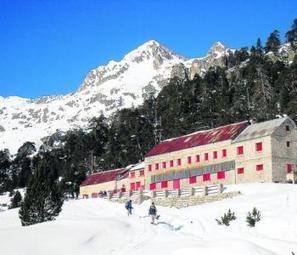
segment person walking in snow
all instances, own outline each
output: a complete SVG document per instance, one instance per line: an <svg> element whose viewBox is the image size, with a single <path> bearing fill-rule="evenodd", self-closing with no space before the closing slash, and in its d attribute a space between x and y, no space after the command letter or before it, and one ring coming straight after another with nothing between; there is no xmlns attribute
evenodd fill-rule
<svg viewBox="0 0 297 255"><path fill-rule="evenodd" d="M155 202L152 202L150 207L149 210L149 214L151 217L151 224L154 224L156 219L157 219L157 209L154 203Z"/></svg>
<svg viewBox="0 0 297 255"><path fill-rule="evenodd" d="M132 204L132 200L130 200L126 202L125 206L126 210L127 208L128 216L131 215L132 215L132 208L133 210Z"/></svg>

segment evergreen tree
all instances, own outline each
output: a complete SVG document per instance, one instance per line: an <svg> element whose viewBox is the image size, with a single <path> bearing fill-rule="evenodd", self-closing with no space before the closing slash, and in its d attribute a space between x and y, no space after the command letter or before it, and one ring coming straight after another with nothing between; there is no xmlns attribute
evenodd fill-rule
<svg viewBox="0 0 297 255"><path fill-rule="evenodd" d="M54 178L56 174L58 165L56 164L56 160L51 157L49 153L43 155L33 176L29 183L25 197L19 212L19 216L21 220L21 224L25 226L48 221L54 220L56 216L60 213L63 202L63 196L61 192L56 178Z"/></svg>
<svg viewBox="0 0 297 255"><path fill-rule="evenodd" d="M297 17L296 20L295 18L291 27L291 31L290 29L286 34L287 42L289 42L294 50L296 50L297 48Z"/></svg>
<svg viewBox="0 0 297 255"><path fill-rule="evenodd" d="M18 191L16 191L16 192L12 199L11 198L11 203L9 208L11 209L15 208L20 207L22 199L21 193Z"/></svg>
<svg viewBox="0 0 297 255"><path fill-rule="evenodd" d="M280 47L281 43L279 35L279 31L278 30L274 30L267 39L267 40L265 48L265 52L267 53L271 51L272 52L275 54L277 54Z"/></svg>

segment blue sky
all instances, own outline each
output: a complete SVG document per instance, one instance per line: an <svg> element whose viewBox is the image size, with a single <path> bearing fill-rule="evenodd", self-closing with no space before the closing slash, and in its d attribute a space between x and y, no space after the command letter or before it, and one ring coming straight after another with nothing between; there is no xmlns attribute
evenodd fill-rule
<svg viewBox="0 0 297 255"><path fill-rule="evenodd" d="M62 0L0 0L0 96L6 96L15 95L33 98L44 95L63 94L76 90L89 70L112 59L119 60L127 53L147 40L154 39L165 45L175 52L188 57L203 56L215 41L220 41L230 47L236 48L253 45L258 37L265 41L270 32L277 28L283 35L290 27L294 18L297 18L297 0L291 0L223 0L179 0Z"/></svg>

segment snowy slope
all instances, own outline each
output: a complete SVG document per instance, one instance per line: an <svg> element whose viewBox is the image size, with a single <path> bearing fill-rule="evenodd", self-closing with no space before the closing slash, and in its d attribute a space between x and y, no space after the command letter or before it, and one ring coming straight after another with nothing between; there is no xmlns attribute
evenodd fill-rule
<svg viewBox="0 0 297 255"><path fill-rule="evenodd" d="M27 141L31 141L36 142L38 148L41 143L41 138L52 134L57 130L65 131L77 127L84 127L92 117L98 116L102 113L109 116L118 109L134 106L141 104L146 96L151 93L157 94L162 88L168 84L169 79L175 76L182 78L189 77L193 77L195 73L203 73L212 65L223 65L223 56L231 51L220 43L215 43L205 57L189 60L174 53L172 51L152 39L129 53L120 61L111 61L106 65L100 66L92 70L86 77L77 91L73 93L65 95L44 97L32 100L18 97L12 97L4 98L0 96L0 149L8 148L11 153L15 153L22 144Z"/></svg>
<svg viewBox="0 0 297 255"><path fill-rule="evenodd" d="M72 201L66 203L61 214L56 221L28 227L21 227L17 215L17 210L4 211L0 213L0 236L1 244L0 248L1 254L18 255L35 255L68 254L77 255L86 254L90 255L125 254L133 255L140 254L144 255L159 254L215 255L219 254L238 255L290 255L292 251L297 255L297 185L281 184L245 184L228 187L229 190L240 190L243 194L235 198L183 209L165 208L158 208L161 216L157 225L150 225L149 218L145 217L150 203L146 202L141 205L135 205L134 215L127 217L123 204L118 204L99 199ZM264 218L253 228L249 228L246 224L245 219L246 215L255 205L261 212ZM231 223L230 227L220 226L216 223L215 218L219 218L230 207L239 219Z"/></svg>

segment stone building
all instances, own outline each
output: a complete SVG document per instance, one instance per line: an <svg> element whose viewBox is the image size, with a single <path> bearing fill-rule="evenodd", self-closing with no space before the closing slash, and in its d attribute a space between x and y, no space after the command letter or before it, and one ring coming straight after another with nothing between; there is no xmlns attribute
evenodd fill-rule
<svg viewBox="0 0 297 255"><path fill-rule="evenodd" d="M176 189L185 188L197 185L217 184L219 183L230 184L248 182L284 182L295 179L294 171L296 167L297 151L297 131L295 123L288 117L257 123L242 122L228 125L208 130L200 131L176 138L165 140L151 149L145 156L145 169L146 189Z"/></svg>

